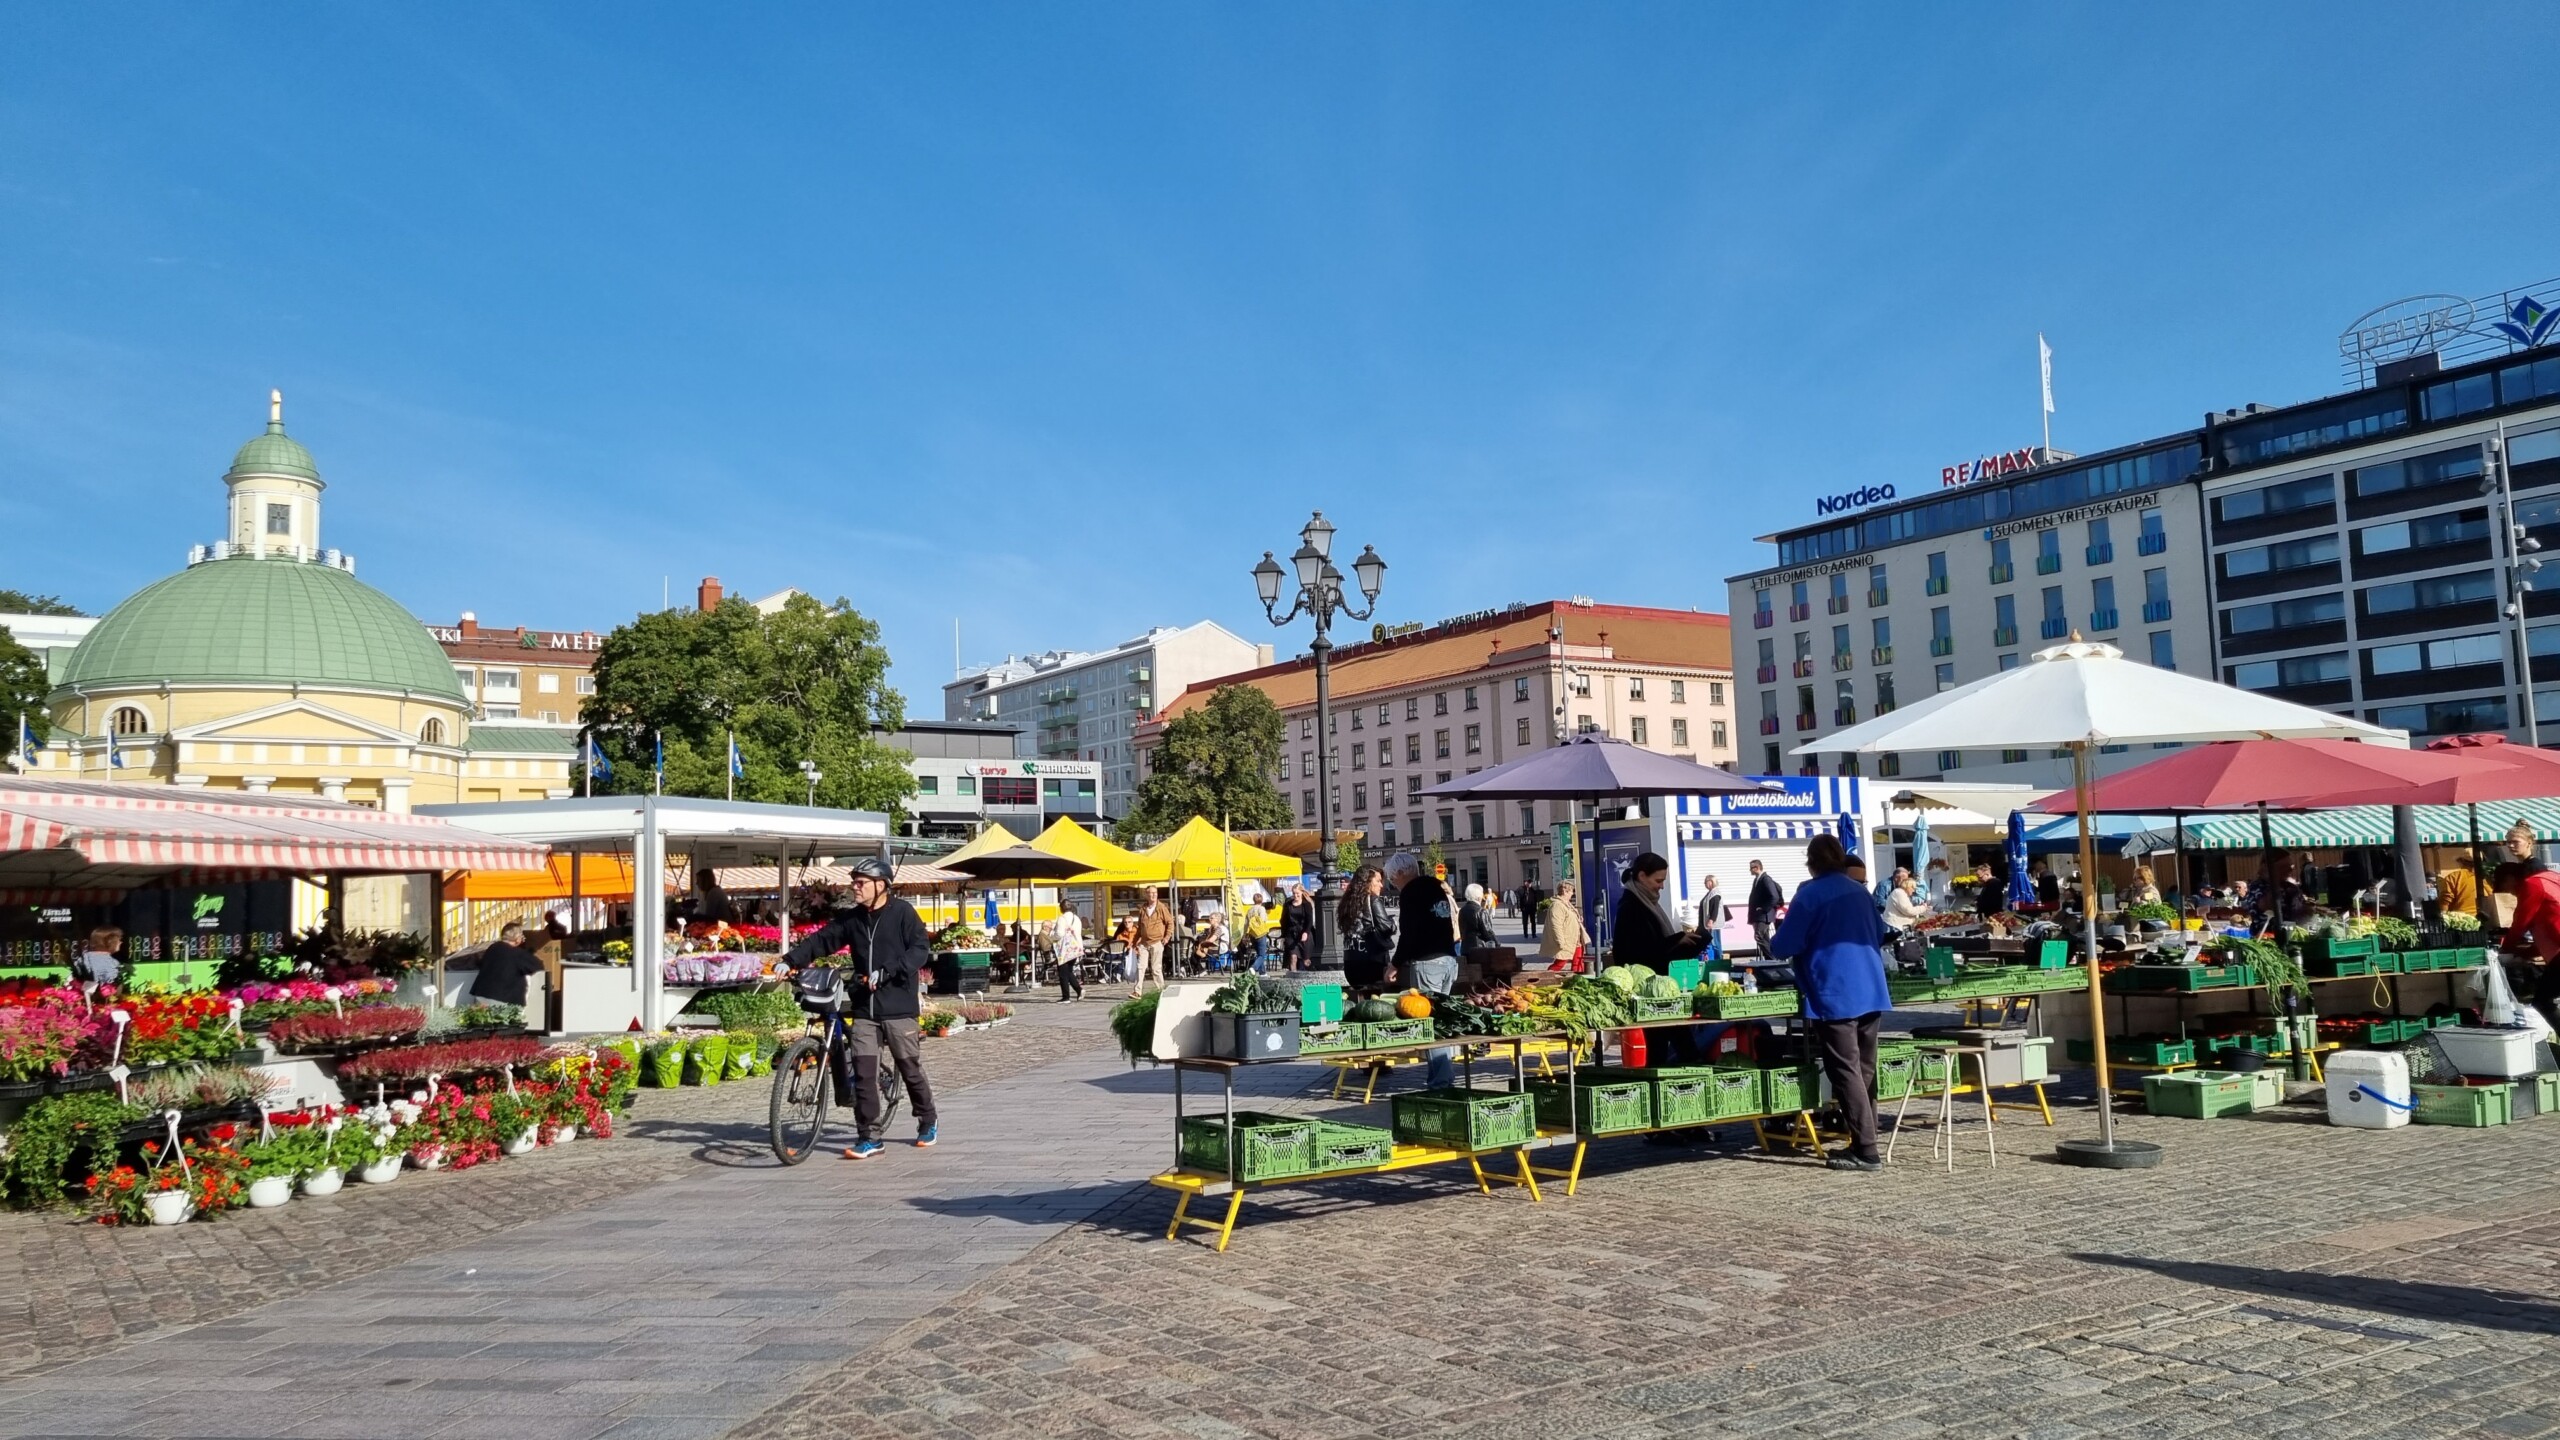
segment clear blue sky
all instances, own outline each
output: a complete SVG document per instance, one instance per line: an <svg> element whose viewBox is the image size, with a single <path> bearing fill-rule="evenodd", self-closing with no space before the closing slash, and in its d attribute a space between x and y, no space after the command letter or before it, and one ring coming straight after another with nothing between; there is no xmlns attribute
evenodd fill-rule
<svg viewBox="0 0 2560 1440"><path fill-rule="evenodd" d="M220 533L218 475L277 385L330 482L325 537L422 617L604 629L709 573L750 594L790 585L849 598L883 622L914 709L934 714L958 616L971 662L1209 616L1267 640L1245 571L1318 507L1390 559L1390 619L1556 596L1722 609L1724 575L1765 562L1750 536L1810 518L1816 495L1867 484L1932 484L1942 463L2036 438L2035 332L2056 347L2057 445L2086 451L2193 423L2205 409L2336 389L2335 333L2368 306L2418 290L2475 294L2560 273L2560 154L2550 143L2555 6L988 5L967 7L373 6L30 6L0 57L0 581L103 609Z"/></svg>

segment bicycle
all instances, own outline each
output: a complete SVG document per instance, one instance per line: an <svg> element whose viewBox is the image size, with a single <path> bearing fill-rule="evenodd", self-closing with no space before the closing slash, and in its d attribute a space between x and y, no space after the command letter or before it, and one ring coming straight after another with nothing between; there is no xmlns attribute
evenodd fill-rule
<svg viewBox="0 0 2560 1440"><path fill-rule="evenodd" d="M800 1009L820 1021L819 1033L792 1042L774 1059L774 1084L769 1113L769 1139L776 1158L786 1167L802 1163L815 1151L832 1103L841 1037L849 1019L850 996L841 968L813 965L790 978ZM878 1076L882 1100L881 1127L884 1131L900 1114L905 1100L903 1077L884 1057Z"/></svg>

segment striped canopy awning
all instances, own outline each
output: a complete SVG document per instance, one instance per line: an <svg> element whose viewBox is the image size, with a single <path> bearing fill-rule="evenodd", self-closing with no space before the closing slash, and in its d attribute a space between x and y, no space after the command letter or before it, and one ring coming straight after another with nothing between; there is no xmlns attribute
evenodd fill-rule
<svg viewBox="0 0 2560 1440"><path fill-rule="evenodd" d="M898 863L894 868L893 889L926 889L969 882L973 878L964 873L918 863ZM717 877L723 889L749 893L778 891L781 879L775 866L728 866L717 870ZM795 889L821 884L841 888L850 884L851 867L841 864L795 865L790 876Z"/></svg>
<svg viewBox="0 0 2560 1440"><path fill-rule="evenodd" d="M198 882L310 873L415 873L444 870L533 871L545 868L546 847L487 835L439 820L308 798L183 789L166 786L0 778L0 891L116 891L164 881Z"/></svg>
<svg viewBox="0 0 2560 1440"><path fill-rule="evenodd" d="M2391 846L2391 808L2383 806L2367 806L2297 813L2268 813L2265 831L2278 847L2300 850ZM2560 838L2560 799L2481 803L2477 808L2476 833L2484 843L2496 843L2520 819L2546 840ZM2183 843L2188 850L2254 850L2262 845L2259 816L2251 812L2192 817L2185 821ZM2413 809L2421 845L2468 845L2475 830L2470 806L2418 806ZM2126 854L2168 852L2177 842L2174 826L2163 821L2126 841Z"/></svg>
<svg viewBox="0 0 2560 1440"><path fill-rule="evenodd" d="M1677 829L1680 840L1696 843L1807 840L1819 835L1838 833L1838 817L1825 816L1816 818L1719 820L1679 820Z"/></svg>

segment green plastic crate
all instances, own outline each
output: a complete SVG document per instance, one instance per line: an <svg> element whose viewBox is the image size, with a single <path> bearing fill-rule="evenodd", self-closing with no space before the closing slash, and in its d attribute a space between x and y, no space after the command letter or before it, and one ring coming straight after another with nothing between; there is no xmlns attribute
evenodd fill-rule
<svg viewBox="0 0 2560 1440"><path fill-rule="evenodd" d="M1686 991L1693 992L1702 981L1705 967L1704 961L1696 959L1677 959L1669 962L1665 973Z"/></svg>
<svg viewBox="0 0 2560 1440"><path fill-rule="evenodd" d="M1910 1093L1916 1068L1916 1056L1902 1056L1889 1059L1880 1057L1877 1063L1874 1092L1878 1100L1898 1100Z"/></svg>
<svg viewBox="0 0 2560 1440"><path fill-rule="evenodd" d="M1310 1173L1317 1169L1318 1122L1308 1118L1260 1112L1240 1111L1235 1114L1234 1176L1237 1180L1252 1181ZM1224 1116L1184 1116L1178 1131L1178 1156L1183 1167L1226 1175L1230 1169L1228 1128Z"/></svg>
<svg viewBox="0 0 2560 1440"><path fill-rule="evenodd" d="M2396 952L2377 952L2368 959L2368 975L2395 975L2404 973L2403 956Z"/></svg>
<svg viewBox="0 0 2560 1440"><path fill-rule="evenodd" d="M2070 943L2057 938L2035 942L2029 956L2029 963L2033 968L2045 970L2061 969L2069 963Z"/></svg>
<svg viewBox="0 0 2560 1440"><path fill-rule="evenodd" d="M2266 1067L2254 1072L2234 1072L2235 1078L2246 1080L2252 1085L2252 1109L2262 1110L2281 1105L2285 1098L2285 1081L2283 1071L2278 1067Z"/></svg>
<svg viewBox="0 0 2560 1440"><path fill-rule="evenodd" d="M2509 1123L2512 1111L2511 1096L2506 1086L2463 1086L2413 1085L2411 1089L2415 1106L2412 1117L2415 1123L2467 1127L2486 1127Z"/></svg>
<svg viewBox="0 0 2560 1440"><path fill-rule="evenodd" d="M1762 1088L1761 1109L1764 1114L1782 1115L1812 1108L1818 1104L1822 1091L1822 1079L1818 1066L1809 1065L1773 1067L1754 1072L1760 1076Z"/></svg>
<svg viewBox="0 0 2560 1440"><path fill-rule="evenodd" d="M1696 997L1694 1011L1699 1018L1725 1020L1796 1015L1800 1007L1797 991L1792 988L1778 988L1751 993L1728 995L1701 995Z"/></svg>
<svg viewBox="0 0 2560 1440"><path fill-rule="evenodd" d="M2540 1117L2560 1113L2560 1073L2545 1073L2533 1077L2529 1080L2521 1083L2533 1085L2536 1090L2535 1116Z"/></svg>
<svg viewBox="0 0 2560 1440"><path fill-rule="evenodd" d="M1940 1048L1923 1048L1916 1053L1913 1083L1915 1093L1934 1095L1948 1086L1954 1059L1952 1047Z"/></svg>
<svg viewBox="0 0 2560 1440"><path fill-rule="evenodd" d="M1396 1095L1391 1102L1393 1136L1396 1140L1469 1151L1495 1150L1524 1144L1536 1138L1537 1120L1533 1097L1520 1093L1443 1089Z"/></svg>
<svg viewBox="0 0 2560 1440"><path fill-rule="evenodd" d="M2479 968L2487 963L2490 953L2486 948L2472 947L2462 947L2449 952L2453 958L2452 968L2461 969Z"/></svg>
<svg viewBox="0 0 2560 1440"><path fill-rule="evenodd" d="M2314 958L2306 955L2301 962L2306 975L2317 978L2351 978L2371 975L2372 957L2361 955L2336 955Z"/></svg>
<svg viewBox="0 0 2560 1440"><path fill-rule="evenodd" d="M1716 1098L1711 1077L1688 1076L1677 1078L1658 1078L1653 1082L1650 1102L1656 1127L1696 1124L1714 1118ZM1756 1100L1756 1085L1750 1087Z"/></svg>
<svg viewBox="0 0 2560 1440"><path fill-rule="evenodd" d="M1735 1118L1755 1116L1764 1113L1765 1087L1761 1072L1749 1070L1716 1070L1705 1082L1709 1095L1710 1113L1715 1118Z"/></svg>
<svg viewBox="0 0 2560 1440"><path fill-rule="evenodd" d="M2196 1060L2196 1046L2193 1040L2177 1040L2160 1037L2114 1037L2107 1042L2110 1061L2130 1064L2161 1066L2191 1064ZM2073 1038L2066 1042L2067 1057L2077 1063L2094 1063L2094 1047L2086 1038Z"/></svg>
<svg viewBox="0 0 2560 1440"><path fill-rule="evenodd" d="M1694 1008L1693 997L1685 995L1669 997L1630 997L1629 1008L1635 1020L1642 1022L1682 1019L1692 1016Z"/></svg>
<svg viewBox="0 0 2560 1440"><path fill-rule="evenodd" d="M2159 1116L2202 1119L2249 1113L2255 1106L2256 1086L2253 1077L2209 1072L2144 1076L2145 1101L2150 1113Z"/></svg>
<svg viewBox="0 0 2560 1440"><path fill-rule="evenodd" d="M1365 1022L1361 1027L1363 1033L1362 1048L1375 1048L1426 1041L1435 1038L1434 1022L1428 1017Z"/></svg>
<svg viewBox="0 0 2560 1440"><path fill-rule="evenodd" d="M2254 967L2245 964L2201 965L2129 965L2114 972L2109 988L2139 992L2189 992L2222 988L2240 988L2255 985L2258 980Z"/></svg>
<svg viewBox="0 0 2560 1440"><path fill-rule="evenodd" d="M1364 1043L1364 1027L1355 1023L1344 1023L1317 1030L1301 1030L1299 1053L1301 1057L1345 1052L1361 1048Z"/></svg>
<svg viewBox="0 0 2560 1440"><path fill-rule="evenodd" d="M1556 1080L1531 1081L1529 1086L1539 1126L1548 1129L1568 1129L1587 1137L1644 1130L1651 1126L1651 1081L1582 1081L1569 1091L1565 1082ZM1567 1113L1567 1093L1572 1094L1575 1111Z"/></svg>
<svg viewBox="0 0 2560 1440"><path fill-rule="evenodd" d="M1375 1127L1316 1121L1312 1145L1314 1173L1323 1173L1366 1168L1384 1163L1393 1157L1395 1138L1391 1131Z"/></svg>

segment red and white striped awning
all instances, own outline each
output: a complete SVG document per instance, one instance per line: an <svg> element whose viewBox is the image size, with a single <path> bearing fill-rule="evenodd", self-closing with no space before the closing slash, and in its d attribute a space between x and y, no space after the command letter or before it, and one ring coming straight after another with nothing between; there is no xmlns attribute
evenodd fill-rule
<svg viewBox="0 0 2560 1440"><path fill-rule="evenodd" d="M303 797L12 777L0 779L0 890L120 889L166 880L246 879L256 875L328 873L414 873L444 870L539 870L546 864L547 846L494 837L440 820Z"/></svg>

